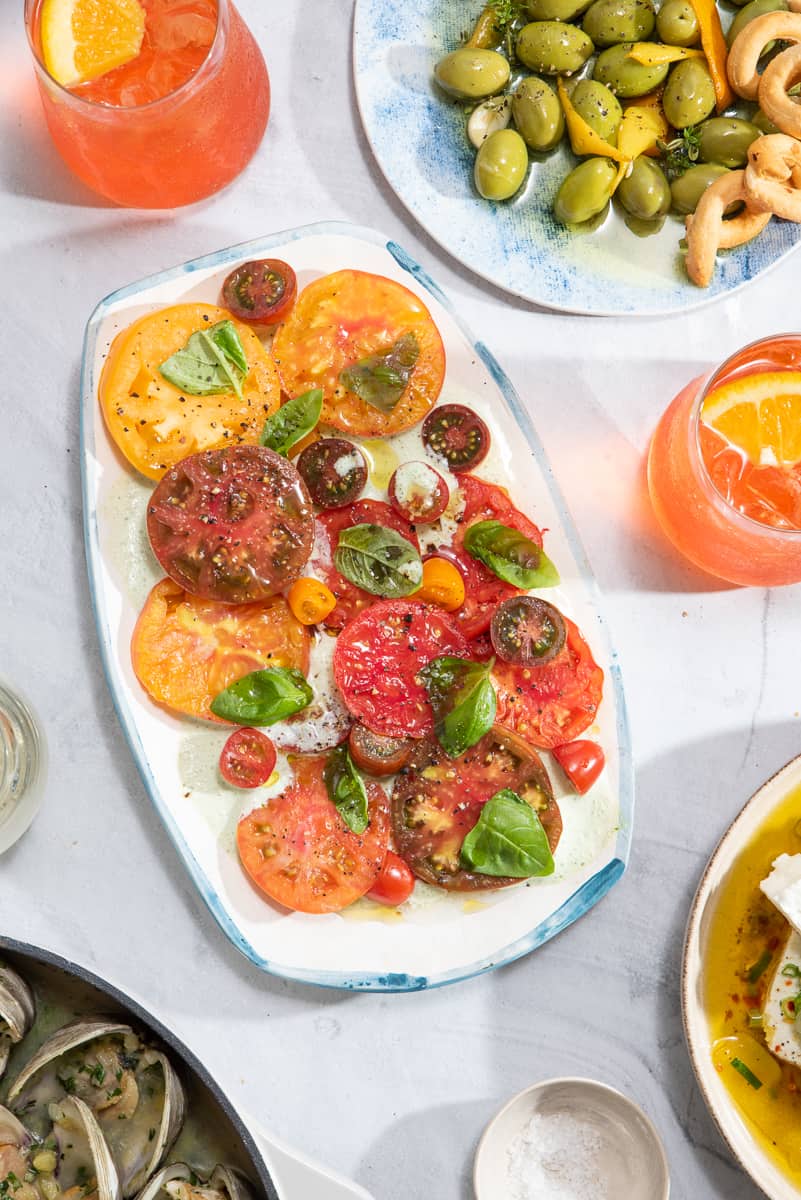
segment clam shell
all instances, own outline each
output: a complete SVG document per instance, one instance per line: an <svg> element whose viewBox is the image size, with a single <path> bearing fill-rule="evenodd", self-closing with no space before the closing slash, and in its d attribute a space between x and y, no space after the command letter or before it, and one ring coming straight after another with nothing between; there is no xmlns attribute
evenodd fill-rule
<svg viewBox="0 0 801 1200"><path fill-rule="evenodd" d="M0 1104L0 1146L7 1145L14 1145L23 1150L31 1145L32 1139L30 1134L14 1114Z"/></svg>
<svg viewBox="0 0 801 1200"><path fill-rule="evenodd" d="M168 1184L177 1180L188 1182L194 1178L198 1181L194 1186L199 1192L212 1191L220 1193L228 1200L253 1200L253 1194L249 1184L245 1178L239 1171L221 1164L216 1165L208 1179L204 1180L186 1163L179 1162L167 1165L154 1175L135 1200L156 1200L160 1192Z"/></svg>
<svg viewBox="0 0 801 1200"><path fill-rule="evenodd" d="M153 1173L159 1166L178 1136L185 1117L185 1095L181 1083L168 1058L163 1053L156 1053L155 1057L161 1066L165 1084L164 1103L160 1125L152 1144L153 1148L152 1153L145 1167L125 1181L123 1195L127 1197L132 1196L141 1190Z"/></svg>
<svg viewBox="0 0 801 1200"><path fill-rule="evenodd" d="M9 1101L13 1101L21 1092L30 1079L40 1070L53 1060L81 1045L100 1037L117 1033L124 1035L133 1032L129 1025L101 1018L90 1020L78 1020L62 1027L47 1039L20 1072L9 1089L8 1096Z"/></svg>
<svg viewBox="0 0 801 1200"><path fill-rule="evenodd" d="M23 979L10 967L0 964L0 1078L4 1073L12 1045L21 1041L31 1027L35 1018L35 1005L32 992Z"/></svg>
<svg viewBox="0 0 801 1200"><path fill-rule="evenodd" d="M122 1195L118 1173L109 1148L97 1121L88 1105L78 1097L71 1096L60 1102L59 1107L63 1113L73 1116L82 1128L88 1142L95 1170L97 1182L98 1200L121 1200Z"/></svg>

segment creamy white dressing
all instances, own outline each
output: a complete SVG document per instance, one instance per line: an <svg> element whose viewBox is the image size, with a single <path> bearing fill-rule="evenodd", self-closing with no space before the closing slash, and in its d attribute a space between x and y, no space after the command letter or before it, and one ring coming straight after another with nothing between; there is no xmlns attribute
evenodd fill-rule
<svg viewBox="0 0 801 1200"><path fill-rule="evenodd" d="M323 752L339 744L347 734L352 722L335 682L333 670L333 657L337 638L321 631L314 636L310 654L310 664L306 678L314 693L314 698L308 707L293 717L265 728L263 732L271 738L276 747L306 754Z"/></svg>

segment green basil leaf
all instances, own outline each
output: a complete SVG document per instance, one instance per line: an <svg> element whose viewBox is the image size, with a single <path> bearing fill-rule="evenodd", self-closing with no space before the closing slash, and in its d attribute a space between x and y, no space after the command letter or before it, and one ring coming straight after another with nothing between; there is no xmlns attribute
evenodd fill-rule
<svg viewBox="0 0 801 1200"><path fill-rule="evenodd" d="M263 726L273 724L306 708L313 698L313 692L302 673L295 668L270 668L252 672L237 680L215 697L211 704L211 711L217 716L244 726Z"/></svg>
<svg viewBox="0 0 801 1200"><path fill-rule="evenodd" d="M485 803L477 823L464 840L461 851L462 864L468 869L480 874L502 877L524 878L553 874L554 862L545 830L537 814L529 804L510 789L502 789Z"/></svg>
<svg viewBox="0 0 801 1200"><path fill-rule="evenodd" d="M449 656L442 656L427 664L420 672L434 713L436 736L449 757L455 758L474 745L492 728L496 716L497 697L489 675L496 660L481 664Z"/></svg>
<svg viewBox="0 0 801 1200"><path fill-rule="evenodd" d="M341 530L334 559L336 569L348 580L369 593L389 598L399 598L410 594L421 587L423 576L422 561L418 552L412 544L394 530L373 524L361 524Z"/></svg>
<svg viewBox="0 0 801 1200"><path fill-rule="evenodd" d="M468 528L464 538L464 546L471 555L480 561L502 580L522 589L541 588L559 585L560 578L555 566L539 546L519 531L497 521L489 520L475 523Z"/></svg>
<svg viewBox="0 0 801 1200"><path fill-rule="evenodd" d="M226 393L233 390L238 396L242 397L242 384L249 370L247 359L235 326L227 319L207 328L193 333L188 340L185 347L177 351L158 367L162 376L179 389L193 395L210 395Z"/></svg>
<svg viewBox="0 0 801 1200"><path fill-rule="evenodd" d="M419 357L420 347L415 334L407 333L397 340L387 352L370 356L345 368L340 372L339 380L347 390L356 394L367 403L385 413L392 412L408 384L414 367Z"/></svg>
<svg viewBox="0 0 801 1200"><path fill-rule="evenodd" d="M355 833L359 835L365 832L369 823L368 800L364 782L353 764L347 745L340 745L329 753L324 772L325 781L329 797L347 826Z"/></svg>
<svg viewBox="0 0 801 1200"><path fill-rule="evenodd" d="M309 434L319 422L322 410L323 394L322 389L313 389L305 393L289 400L280 407L278 411L267 419L260 436L260 444L268 447L285 457L293 446Z"/></svg>

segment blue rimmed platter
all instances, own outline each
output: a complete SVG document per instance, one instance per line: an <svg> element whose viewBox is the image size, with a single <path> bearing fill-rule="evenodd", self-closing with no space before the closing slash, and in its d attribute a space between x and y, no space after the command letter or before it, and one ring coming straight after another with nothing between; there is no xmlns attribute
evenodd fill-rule
<svg viewBox="0 0 801 1200"><path fill-rule="evenodd" d="M89 575L104 666L118 715L148 792L198 890L226 935L257 967L287 978L328 987L385 991L419 990L477 975L526 954L586 913L622 875L628 858L633 816L633 774L620 673L601 614L600 598L577 535L524 407L491 352L465 330L442 291L401 247L374 232L345 224L322 224L273 235L189 262L113 293L98 306L87 327L82 380L82 454L85 532ZM605 695L593 733L605 746L608 767L588 795L559 794L565 825L555 876L470 899L429 889L399 917L390 918L361 901L341 915L311 916L275 908L253 890L238 861L234 836L243 798L221 784L215 765L226 731L171 715L151 703L133 675L129 647L134 624L149 590L161 575L145 538L145 509L152 486L122 461L108 436L97 405L98 380L110 342L120 330L145 313L173 303L216 300L225 275L238 263L263 256L283 258L294 266L301 287L326 273L348 267L391 277L422 296L443 336L448 369L441 399L472 403L491 425L497 468L528 513L549 530L548 549L563 578L554 600L581 628L606 676Z"/></svg>

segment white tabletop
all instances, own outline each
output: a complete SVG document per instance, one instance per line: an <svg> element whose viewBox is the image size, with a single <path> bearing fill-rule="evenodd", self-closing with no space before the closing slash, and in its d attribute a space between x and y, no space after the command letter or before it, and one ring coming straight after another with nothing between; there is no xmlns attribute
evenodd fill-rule
<svg viewBox="0 0 801 1200"><path fill-rule="evenodd" d="M436 1195L443 1200L467 1200L473 1151L483 1125L510 1094L548 1075L587 1074L617 1086L644 1105L665 1138L677 1199L752 1200L759 1192L736 1169L705 1110L691 1074L680 1022L679 969L684 922L704 861L730 819L759 783L801 749L797 671L798 588L769 592L722 588L678 561L654 525L643 486L643 455L658 414L685 381L751 338L783 330L794 320L801 260L796 256L732 300L688 317L648 321L585 319L540 313L480 283L430 242L384 184L360 128L350 77L351 0L242 0L240 8L264 49L272 77L274 109L265 142L246 175L217 199L176 214L137 214L102 205L69 177L49 144L33 84L19 0L3 0L0 45L0 265L3 367L0 416L0 672L25 691L40 714L50 749L51 771L43 812L23 841L0 861L0 931L68 955L137 995L201 1056L234 1098L282 1137L360 1181L380 1200ZM599 578L624 672L637 764L638 799L634 851L628 875L593 913L535 954L497 973L433 993L387 996L337 994L290 985L260 974L228 944L197 896L145 794L119 729L101 669L84 567L79 470L78 373L84 323L99 297L133 279L234 242L320 219L351 219L391 234L431 271L508 372L533 415Z"/></svg>

